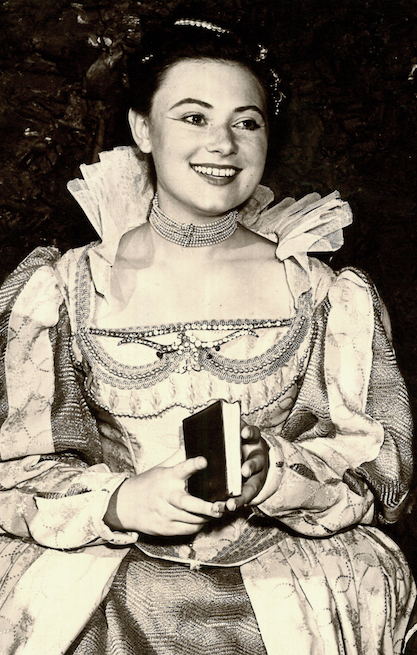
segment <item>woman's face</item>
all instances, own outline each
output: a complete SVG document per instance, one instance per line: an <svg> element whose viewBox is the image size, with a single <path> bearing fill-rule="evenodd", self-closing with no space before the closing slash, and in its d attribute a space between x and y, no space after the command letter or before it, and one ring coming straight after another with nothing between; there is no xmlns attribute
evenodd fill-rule
<svg viewBox="0 0 417 655"><path fill-rule="evenodd" d="M238 64L208 60L189 59L178 62L169 69L154 97L150 116L144 119L133 111L130 117L133 135L141 150L152 154L156 172L159 204L162 210L176 220L184 222L213 220L245 202L252 194L259 183L263 173L267 150L266 104L263 90L257 79L249 70Z"/></svg>

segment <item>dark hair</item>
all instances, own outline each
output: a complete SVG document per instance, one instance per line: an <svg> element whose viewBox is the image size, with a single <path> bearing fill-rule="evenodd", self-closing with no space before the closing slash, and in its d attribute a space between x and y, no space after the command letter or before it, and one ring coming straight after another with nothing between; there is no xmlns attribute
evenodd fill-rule
<svg viewBox="0 0 417 655"><path fill-rule="evenodd" d="M265 92L268 116L270 122L275 115L282 95L279 89L279 77L269 65L266 49L257 43L248 43L231 31L218 25L185 17L182 21L178 20L145 33L141 42L140 49L130 55L127 68L129 103L131 108L143 115L149 115L154 95L160 86L168 69L174 64L185 59L210 59L237 63L251 71L261 84Z"/></svg>

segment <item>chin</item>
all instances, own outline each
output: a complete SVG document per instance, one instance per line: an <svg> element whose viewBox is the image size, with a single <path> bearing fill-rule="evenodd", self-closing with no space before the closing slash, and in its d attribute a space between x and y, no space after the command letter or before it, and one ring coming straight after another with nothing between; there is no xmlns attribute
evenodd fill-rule
<svg viewBox="0 0 417 655"><path fill-rule="evenodd" d="M228 213L237 208L237 205L233 204L221 205L216 205L214 204L203 208L199 208L200 213L206 217L210 218L220 217Z"/></svg>
<svg viewBox="0 0 417 655"><path fill-rule="evenodd" d="M245 203L246 203L250 196L245 197L233 198L227 200L214 200L200 205L197 209L203 214L207 216L221 216L230 212L231 211L240 207Z"/></svg>

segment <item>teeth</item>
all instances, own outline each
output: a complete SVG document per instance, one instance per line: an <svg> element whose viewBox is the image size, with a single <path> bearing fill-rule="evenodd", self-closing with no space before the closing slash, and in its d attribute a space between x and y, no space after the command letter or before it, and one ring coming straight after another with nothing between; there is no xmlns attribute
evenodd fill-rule
<svg viewBox="0 0 417 655"><path fill-rule="evenodd" d="M201 166L193 166L194 170L198 172L203 174L210 175L218 177L233 177L236 173L235 169L231 168L220 168Z"/></svg>

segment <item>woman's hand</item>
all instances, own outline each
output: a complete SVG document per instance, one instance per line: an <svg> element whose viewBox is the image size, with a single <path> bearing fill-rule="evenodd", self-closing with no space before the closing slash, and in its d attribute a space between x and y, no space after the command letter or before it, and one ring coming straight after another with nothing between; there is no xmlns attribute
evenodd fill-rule
<svg viewBox="0 0 417 655"><path fill-rule="evenodd" d="M269 447L260 434L260 430L256 427L243 424L241 433L242 443L242 477L246 479L242 487L242 492L240 496L228 499L226 503L226 509L232 511L244 505L250 504L253 499L258 495L265 482L268 473L269 457L268 455Z"/></svg>
<svg viewBox="0 0 417 655"><path fill-rule="evenodd" d="M208 520L221 517L225 507L225 502L211 503L190 495L185 490L185 482L193 473L206 467L207 463L204 457L197 457L183 461L172 466L168 466L168 461L141 474L125 480L111 498L104 520L109 527L116 530L136 531L155 536L174 536L191 535L200 531Z"/></svg>

